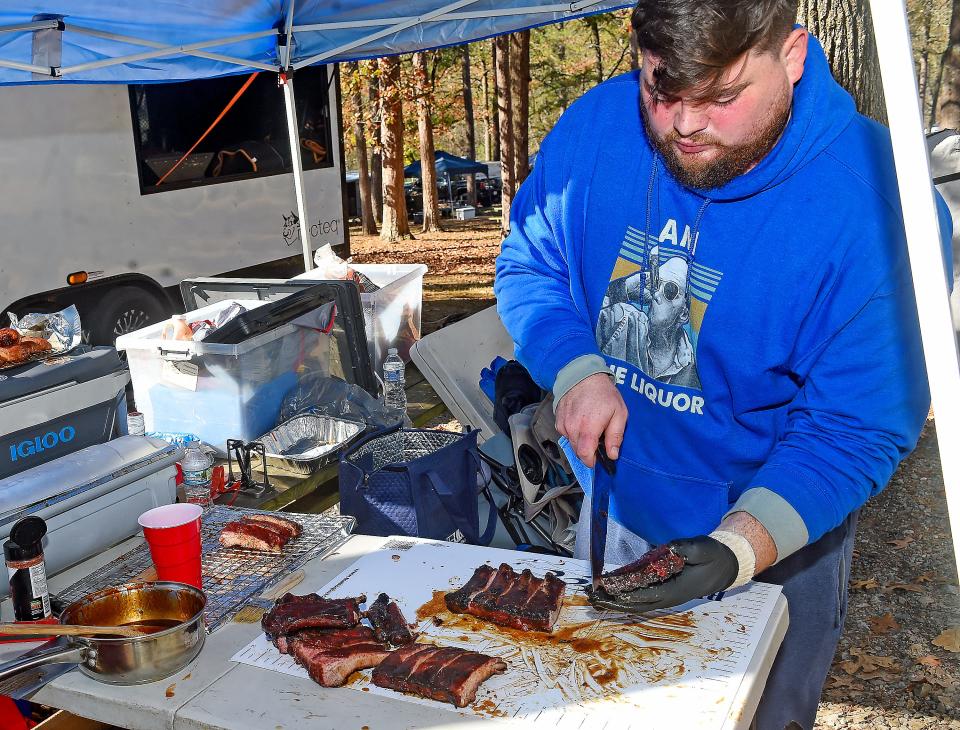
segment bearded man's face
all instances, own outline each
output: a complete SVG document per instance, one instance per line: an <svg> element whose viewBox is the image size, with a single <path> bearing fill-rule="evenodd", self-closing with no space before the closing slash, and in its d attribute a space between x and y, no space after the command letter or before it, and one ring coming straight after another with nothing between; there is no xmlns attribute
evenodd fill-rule
<svg viewBox="0 0 960 730"><path fill-rule="evenodd" d="M753 168L777 143L790 117L793 85L790 75L779 57L771 52L750 51L725 71L716 89L702 89L672 97L664 97L656 91L654 72L660 60L646 53L641 74L641 111L648 137L675 178L686 186L704 190L719 188Z"/></svg>

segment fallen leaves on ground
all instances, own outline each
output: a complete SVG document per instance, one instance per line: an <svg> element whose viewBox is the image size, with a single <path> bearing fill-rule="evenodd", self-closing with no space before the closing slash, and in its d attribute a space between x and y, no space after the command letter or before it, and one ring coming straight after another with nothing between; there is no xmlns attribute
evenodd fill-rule
<svg viewBox="0 0 960 730"><path fill-rule="evenodd" d="M915 538L911 536L907 536L903 538L887 540L886 544L894 546L897 549L902 549L914 542Z"/></svg>
<svg viewBox="0 0 960 730"><path fill-rule="evenodd" d="M917 663L924 666L934 668L940 666L942 662L938 659L932 655L925 655L917 658Z"/></svg>
<svg viewBox="0 0 960 730"><path fill-rule="evenodd" d="M867 619L872 633L878 635L884 635L894 630L899 630L900 626L890 611L880 616L872 616Z"/></svg>
<svg viewBox="0 0 960 730"><path fill-rule="evenodd" d="M856 579L852 580L850 586L852 590L870 590L880 588L880 584L873 578L869 578L867 579Z"/></svg>
<svg viewBox="0 0 960 730"><path fill-rule="evenodd" d="M947 628L930 643L955 653L960 651L960 625Z"/></svg>
<svg viewBox="0 0 960 730"><path fill-rule="evenodd" d="M849 675L856 675L859 679L869 680L878 678L888 681L900 673L902 669L894 658L889 656L876 656L868 654L859 649L851 649L852 658L836 665Z"/></svg>

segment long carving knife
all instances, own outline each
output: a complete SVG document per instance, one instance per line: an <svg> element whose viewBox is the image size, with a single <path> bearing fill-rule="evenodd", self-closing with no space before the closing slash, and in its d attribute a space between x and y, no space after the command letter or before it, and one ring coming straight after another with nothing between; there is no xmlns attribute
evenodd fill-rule
<svg viewBox="0 0 960 730"><path fill-rule="evenodd" d="M597 452L597 461L601 468L595 470L591 502L590 528L591 532L590 552L592 587L595 592L599 586L600 577L603 571L608 521L610 483L616 471L616 463L607 456L605 446L601 439Z"/></svg>

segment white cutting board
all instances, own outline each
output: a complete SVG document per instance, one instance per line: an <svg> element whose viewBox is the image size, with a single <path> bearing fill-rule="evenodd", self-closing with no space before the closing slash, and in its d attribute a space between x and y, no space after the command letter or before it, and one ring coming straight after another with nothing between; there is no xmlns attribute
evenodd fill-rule
<svg viewBox="0 0 960 730"><path fill-rule="evenodd" d="M382 689L370 683L370 670L354 674L344 691L361 691L477 716L514 718L537 728L675 729L722 728L731 714L733 702L781 591L779 586L754 583L713 600L704 599L639 618L590 608L582 591L589 582L589 566L585 561L442 542L392 538L381 550L365 556L316 592L323 596L342 597L366 594L370 603L383 591L398 603L408 621L417 622L421 641L470 649L504 658L509 670L484 682L472 707L463 708ZM482 562L496 566L506 561L518 571L528 567L537 576L551 570L568 583L564 607L551 637L505 629L475 618L446 613L440 593L461 587ZM231 658L238 662L305 678L308 674L289 657L281 655L262 634ZM314 587L303 584L297 593L309 593Z"/></svg>

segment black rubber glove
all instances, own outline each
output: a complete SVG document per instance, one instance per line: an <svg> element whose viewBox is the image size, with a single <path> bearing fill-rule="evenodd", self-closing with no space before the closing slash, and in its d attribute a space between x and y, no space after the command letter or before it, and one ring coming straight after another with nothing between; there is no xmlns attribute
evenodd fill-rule
<svg viewBox="0 0 960 730"><path fill-rule="evenodd" d="M739 574L740 564L733 550L710 536L700 536L692 538L676 540L668 545L685 558L685 565L682 571L661 583L616 595L608 593L602 588L587 593L593 607L631 613L644 613L683 604L691 600L725 590L734 584Z"/></svg>

